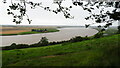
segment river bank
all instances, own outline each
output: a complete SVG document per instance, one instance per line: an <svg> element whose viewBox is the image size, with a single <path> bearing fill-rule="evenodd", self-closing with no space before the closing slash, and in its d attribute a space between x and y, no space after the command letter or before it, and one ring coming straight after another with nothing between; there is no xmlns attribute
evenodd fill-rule
<svg viewBox="0 0 120 68"><path fill-rule="evenodd" d="M49 42L57 41L61 41L68 40L73 37L78 36L84 37L87 36L91 36L95 35L98 31L94 29L82 28L75 27L77 28L73 27L71 28L59 28L60 31L59 32L47 33L34 34L24 35L9 36L0 36L1 40L2 38L2 42L0 42L0 44L3 44L0 46L9 46L13 43L20 44L30 44L37 43L41 38L42 37L46 37L47 38Z"/></svg>

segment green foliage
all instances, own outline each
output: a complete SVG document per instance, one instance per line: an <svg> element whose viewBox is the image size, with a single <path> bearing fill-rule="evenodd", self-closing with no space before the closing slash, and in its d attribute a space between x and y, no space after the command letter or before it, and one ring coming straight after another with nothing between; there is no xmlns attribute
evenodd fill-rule
<svg viewBox="0 0 120 68"><path fill-rule="evenodd" d="M120 26L118 26L118 32L116 33L120 34Z"/></svg>
<svg viewBox="0 0 120 68"><path fill-rule="evenodd" d="M51 42L48 42L47 38L45 37L44 39L44 37L39 41L41 42L30 44L31 45L26 44L14 44L16 43L11 44L11 46L2 47L2 50L10 50L15 49L19 49L23 48L21 49L26 48L36 47L49 46L47 45L51 46L50 45L62 44L62 46L63 46L70 43L77 42L81 42L86 40L90 40L102 37L109 36L113 35L117 33L117 28L115 27L111 27L113 28L110 28L105 31L103 32L105 33L101 32L100 32L96 34L93 36L89 37L85 36L85 37L78 36L74 37L69 40L56 42L55 41ZM52 31L53 31L53 29L49 29ZM98 28L97 30L99 30ZM19 45L19 47L17 46ZM95 27L95 29L96 29L96 28ZM48 31L49 31L50 30L48 30ZM21 45L23 46L20 46ZM27 46L26 47L26 45L27 45ZM89 47L88 48L89 50Z"/></svg>
<svg viewBox="0 0 120 68"><path fill-rule="evenodd" d="M42 45L43 46L47 46L49 43L47 38L46 37L42 37L39 43L38 41L38 44Z"/></svg>
<svg viewBox="0 0 120 68"><path fill-rule="evenodd" d="M18 44L14 43L12 44L11 45L11 46L2 47L2 50L9 50L16 49L29 48L29 45L27 44Z"/></svg>
<svg viewBox="0 0 120 68"><path fill-rule="evenodd" d="M78 37L71 38L69 41L72 42L78 42L86 40L90 40L90 37L85 36L87 37L76 36Z"/></svg>
<svg viewBox="0 0 120 68"><path fill-rule="evenodd" d="M119 66L120 64L120 54L119 56L120 50L120 46L118 45L119 43L118 36L120 36L120 35L115 35L113 36L105 37L97 39L89 40L81 42L69 43L63 45L65 46L61 46L61 44L55 45L54 46L38 47L34 48L20 49L13 50L3 51L2 56L3 56L2 60L3 64L3 66Z"/></svg>
<svg viewBox="0 0 120 68"><path fill-rule="evenodd" d="M2 47L2 50L6 50L19 49L24 48L37 47L45 46L59 44L66 45L66 44L75 42L79 42L87 40L93 39L95 38L89 37L85 36L87 37L75 36L77 37L71 38L71 39L66 41L52 42L48 42L48 39L46 37L42 37L40 41L38 43L30 44L32 45L24 44L20 44L16 45L15 43L11 44L11 46Z"/></svg>
<svg viewBox="0 0 120 68"><path fill-rule="evenodd" d="M16 46L16 43L12 43L11 46Z"/></svg>
<svg viewBox="0 0 120 68"><path fill-rule="evenodd" d="M100 32L96 34L95 33L94 38L98 38L103 37L103 32Z"/></svg>
<svg viewBox="0 0 120 68"><path fill-rule="evenodd" d="M80 36L70 39L71 42L75 42L82 41L84 39Z"/></svg>

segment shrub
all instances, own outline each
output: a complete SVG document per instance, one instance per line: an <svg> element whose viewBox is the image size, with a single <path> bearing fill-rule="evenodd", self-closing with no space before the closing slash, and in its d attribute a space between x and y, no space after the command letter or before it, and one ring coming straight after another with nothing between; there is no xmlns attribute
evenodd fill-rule
<svg viewBox="0 0 120 68"><path fill-rule="evenodd" d="M20 44L16 45L16 43L12 43L14 44L11 44L11 46L2 47L2 50L8 50L17 49L28 48L30 46L26 44Z"/></svg>
<svg viewBox="0 0 120 68"><path fill-rule="evenodd" d="M90 40L91 38L87 36L83 37L83 40Z"/></svg>
<svg viewBox="0 0 120 68"><path fill-rule="evenodd" d="M27 48L30 46L26 44L19 44L15 46L15 49Z"/></svg>
<svg viewBox="0 0 120 68"><path fill-rule="evenodd" d="M11 46L16 46L16 43L12 43Z"/></svg>
<svg viewBox="0 0 120 68"><path fill-rule="evenodd" d="M120 34L120 24L118 27L118 32L116 33Z"/></svg>
<svg viewBox="0 0 120 68"><path fill-rule="evenodd" d="M52 42L50 42L49 45L54 45L58 43L54 41Z"/></svg>
<svg viewBox="0 0 120 68"><path fill-rule="evenodd" d="M98 38L103 37L103 32L100 32L96 34L95 33L94 38Z"/></svg>
<svg viewBox="0 0 120 68"><path fill-rule="evenodd" d="M76 37L71 39L70 38L70 42L74 42L83 41L83 37L79 36Z"/></svg>
<svg viewBox="0 0 120 68"><path fill-rule="evenodd" d="M47 38L46 37L42 37L40 41L40 42L37 43L41 46L47 46L49 43Z"/></svg>

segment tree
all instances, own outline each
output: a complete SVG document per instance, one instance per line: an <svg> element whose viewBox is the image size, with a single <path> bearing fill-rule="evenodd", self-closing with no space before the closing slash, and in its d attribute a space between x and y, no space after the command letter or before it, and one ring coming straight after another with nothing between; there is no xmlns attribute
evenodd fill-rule
<svg viewBox="0 0 120 68"><path fill-rule="evenodd" d="M102 1L90 0L72 0L70 1L74 4L73 5L80 7L84 8L83 9L83 10L88 11L90 15L84 19L89 20L91 19L95 21L97 23L88 24L84 25L86 26L86 28L93 24L100 23L105 23L107 24L103 26L99 25L97 26L100 28L102 28L102 30L106 30L104 29L107 28L113 24L115 20L116 21L119 21L120 19L120 1L116 0L113 1L109 0ZM54 10L50 9L50 7L48 6L46 7L42 6L42 2L38 3L35 3L31 1L25 0L16 0L19 2L15 2L11 0L11 5L10 5L8 10L7 8L8 14L9 15L13 15L13 23L14 21L17 25L18 24L22 23L23 17L26 16L29 23L31 23L32 20L29 19L29 17L26 12L28 12L25 10L27 10L26 6L29 5L31 6L31 9L35 9L37 6L41 8L42 8L47 11L54 12L56 14L60 13L61 11L66 19L67 18L73 19L75 17L71 15L70 12L69 12L72 7L73 6L66 7L62 6L63 1L67 1L65 0L53 0L53 4L57 4L59 7ZM109 10L105 11L105 8L110 8L108 7L112 7L114 8L113 10ZM99 12L99 14L97 14L94 12L92 11L96 10L97 9L101 10ZM15 10L19 11L20 14L13 14L15 13L11 10L17 11ZM6 3L6 0L3 0L4 3Z"/></svg>
<svg viewBox="0 0 120 68"><path fill-rule="evenodd" d="M120 34L120 24L118 27L118 32L116 33Z"/></svg>
<svg viewBox="0 0 120 68"><path fill-rule="evenodd" d="M16 43L12 43L11 46L16 46Z"/></svg>
<svg viewBox="0 0 120 68"><path fill-rule="evenodd" d="M80 36L76 36L78 37L72 38L71 37L70 42L77 42L85 40L84 39L84 38Z"/></svg>
<svg viewBox="0 0 120 68"><path fill-rule="evenodd" d="M47 38L46 37L42 37L39 43L37 44L40 44L42 46L47 46L48 44L49 43Z"/></svg>

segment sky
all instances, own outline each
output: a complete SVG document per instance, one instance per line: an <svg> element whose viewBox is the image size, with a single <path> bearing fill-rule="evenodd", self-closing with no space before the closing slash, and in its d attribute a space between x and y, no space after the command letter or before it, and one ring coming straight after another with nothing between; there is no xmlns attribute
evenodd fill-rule
<svg viewBox="0 0 120 68"><path fill-rule="evenodd" d="M68 7L72 5L73 7L70 12L73 17L74 15L74 19L66 19L62 13L55 14L55 13L47 11L39 7L38 7L35 9L30 9L29 4L27 7L27 13L30 19L32 19L32 20L31 24L29 24L25 17L24 18L24 19L21 24L18 25L64 25L77 26L84 26L85 24L94 23L94 21L90 20L85 20L84 18L90 14L88 12L83 10L80 6L75 6L72 4L72 0L67 0L63 2L62 5ZM12 16L7 14L7 8L10 8L8 7L10 4L10 0L7 0L7 4L2 4L4 3L0 2L0 24L3 25L16 25L16 23L12 22L13 20ZM42 5L45 6L50 6L51 9L56 9L56 7L59 7L55 4L53 4L53 0L32 0L30 1L37 2L42 2ZM110 9L106 9L109 10L114 9L112 8L108 8ZM117 21L116 23L113 25L117 25ZM97 10L94 12L98 12Z"/></svg>

